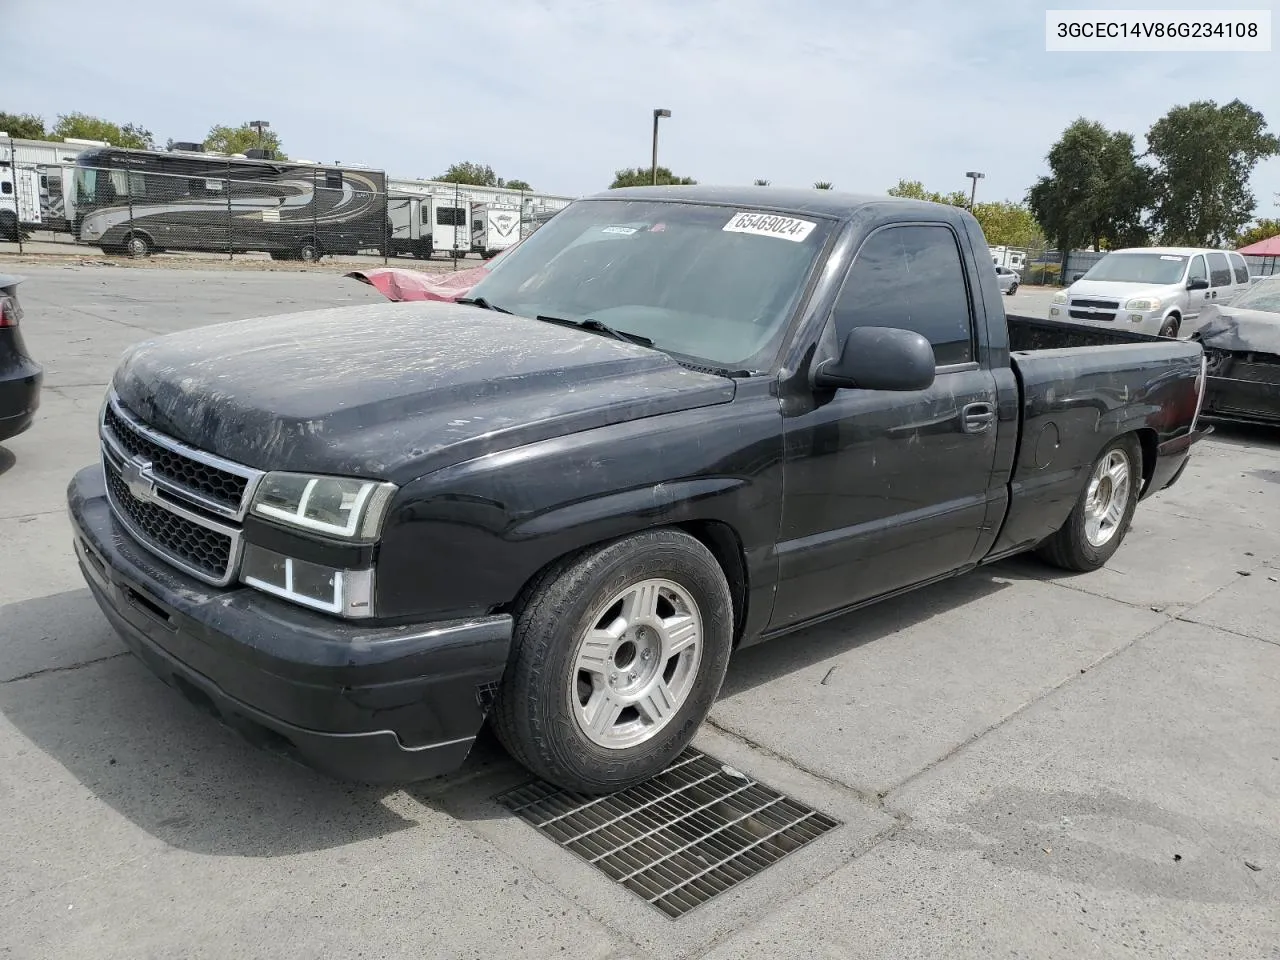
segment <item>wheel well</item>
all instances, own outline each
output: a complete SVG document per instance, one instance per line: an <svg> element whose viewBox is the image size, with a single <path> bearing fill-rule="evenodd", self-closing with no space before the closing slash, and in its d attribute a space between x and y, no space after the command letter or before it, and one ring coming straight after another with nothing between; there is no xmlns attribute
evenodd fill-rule
<svg viewBox="0 0 1280 960"><path fill-rule="evenodd" d="M1136 435L1141 447L1142 455L1142 473L1145 487L1152 477L1157 458L1157 449L1158 441L1156 431L1147 428L1136 431Z"/></svg>
<svg viewBox="0 0 1280 960"><path fill-rule="evenodd" d="M747 609L747 574L744 551L736 531L728 524L718 521L691 521L675 525L680 529L697 539L712 553L724 573L730 589L733 604L734 632L733 642L736 648L743 634Z"/></svg>
<svg viewBox="0 0 1280 960"><path fill-rule="evenodd" d="M734 617L734 646L737 646L743 635L747 608L748 583L744 551L736 531L728 524L718 521L690 521L671 525L670 529L677 529L692 536L710 551L724 574L730 590ZM605 540L583 546L554 559L536 572L522 585L513 602L496 607L493 612L515 613L530 595L550 576L582 555L600 548L613 541Z"/></svg>

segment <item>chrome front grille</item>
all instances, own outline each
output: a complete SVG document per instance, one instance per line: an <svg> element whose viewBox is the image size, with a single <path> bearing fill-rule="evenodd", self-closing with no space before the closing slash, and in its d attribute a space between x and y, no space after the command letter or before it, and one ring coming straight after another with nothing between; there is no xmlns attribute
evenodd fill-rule
<svg viewBox="0 0 1280 960"><path fill-rule="evenodd" d="M227 585L235 579L240 555L242 521L262 473L185 445L146 426L122 406L113 391L104 406L100 424L104 473L108 497L115 517L141 545L184 572L213 585Z"/></svg>
<svg viewBox="0 0 1280 960"><path fill-rule="evenodd" d="M1082 298L1070 300L1068 313L1071 318L1081 320L1102 321L1107 322L1114 321L1120 306L1119 301Z"/></svg>

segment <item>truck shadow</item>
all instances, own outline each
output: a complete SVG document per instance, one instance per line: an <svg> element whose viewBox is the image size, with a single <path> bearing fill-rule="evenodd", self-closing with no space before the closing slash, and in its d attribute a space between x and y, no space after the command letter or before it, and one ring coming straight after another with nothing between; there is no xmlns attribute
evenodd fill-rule
<svg viewBox="0 0 1280 960"><path fill-rule="evenodd" d="M1280 425L1274 426L1211 420L1214 431L1210 438L1215 443L1251 449L1259 449L1280 450Z"/></svg>
<svg viewBox="0 0 1280 960"><path fill-rule="evenodd" d="M336 848L414 828L435 815L476 822L510 817L493 795L530 777L509 759L486 728L465 764L456 774L400 788L340 783L282 756L255 747L158 680L122 646L85 589L0 606L0 715L17 733L0 728L0 749L16 755L6 770L9 797L24 808L72 809L61 801L81 788L149 835L183 850L218 856L269 857ZM732 660L721 696L740 692L899 631L1009 586L1010 577L982 570L891 600L777 640L739 651ZM80 807L78 818L61 825L45 815L41 829L76 834L93 826ZM47 644L48 655L32 646Z"/></svg>
<svg viewBox="0 0 1280 960"><path fill-rule="evenodd" d="M84 790L149 835L186 851L225 856L268 857L335 848L409 829L431 815L429 798L416 801L388 788L340 783L251 745L166 686L123 648L86 589L0 606L0 755L5 756L0 795L32 821L29 829L51 836L64 834L91 852L102 814L73 799ZM41 643L52 650L44 664L32 647Z"/></svg>
<svg viewBox="0 0 1280 960"><path fill-rule="evenodd" d="M1012 580L1030 579L1025 571L980 569L904 595L867 606L824 623L737 651L730 662L721 697L738 694L924 622L936 615L957 609L1010 586Z"/></svg>

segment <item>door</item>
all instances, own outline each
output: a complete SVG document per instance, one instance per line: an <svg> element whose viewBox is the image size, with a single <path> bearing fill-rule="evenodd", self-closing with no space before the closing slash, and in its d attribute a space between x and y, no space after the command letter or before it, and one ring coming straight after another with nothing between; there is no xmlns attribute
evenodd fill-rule
<svg viewBox="0 0 1280 960"><path fill-rule="evenodd" d="M834 356L848 331L859 326L899 327L921 332L933 345L938 371L931 389L911 393L849 389L784 401L785 499L778 547L780 580L771 627L781 628L935 577L967 565L974 553L992 492L996 445L996 381L991 371L979 364L974 317L958 236L943 223L885 226L869 236L855 258L823 335L823 350Z"/></svg>
<svg viewBox="0 0 1280 960"><path fill-rule="evenodd" d="M1193 328L1186 322L1197 320L1201 315L1210 301L1211 292L1209 289L1187 291L1187 307L1180 330L1185 332ZM1196 280L1203 280L1207 283L1209 275L1203 255L1195 255L1191 261L1187 275L1187 285Z"/></svg>
<svg viewBox="0 0 1280 960"><path fill-rule="evenodd" d="M1229 256L1236 284L1234 297L1249 289L1250 284L1250 273L1247 263L1241 255L1233 252Z"/></svg>
<svg viewBox="0 0 1280 960"><path fill-rule="evenodd" d="M1226 254L1216 251L1206 254L1210 283L1210 303L1216 306L1220 306L1230 302L1235 291L1235 283L1232 269Z"/></svg>

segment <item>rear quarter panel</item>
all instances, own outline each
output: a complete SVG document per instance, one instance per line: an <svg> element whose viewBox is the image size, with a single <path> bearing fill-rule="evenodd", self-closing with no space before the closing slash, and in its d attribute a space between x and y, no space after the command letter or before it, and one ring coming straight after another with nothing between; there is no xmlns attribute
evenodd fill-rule
<svg viewBox="0 0 1280 960"><path fill-rule="evenodd" d="M1149 481L1159 445L1189 435L1194 420L1202 351L1198 344L1168 339L1146 338L1130 343L1013 352L1010 357L1021 387L1020 440L1011 483L1010 511L992 554L1003 554L1034 544L1061 527L1083 489L1089 469L1104 447L1121 434L1137 433L1144 449L1144 477Z"/></svg>

